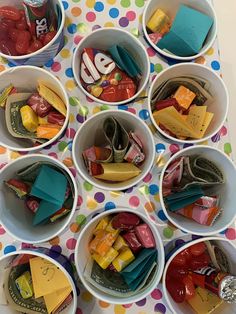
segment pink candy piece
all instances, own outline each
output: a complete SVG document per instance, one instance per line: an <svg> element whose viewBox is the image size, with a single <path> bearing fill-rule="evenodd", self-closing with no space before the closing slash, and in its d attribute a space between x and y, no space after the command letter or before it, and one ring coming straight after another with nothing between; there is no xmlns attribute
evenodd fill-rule
<svg viewBox="0 0 236 314"><path fill-rule="evenodd" d="M157 44L162 38L163 37L162 34L158 33L153 33L148 35L151 41L155 44Z"/></svg>
<svg viewBox="0 0 236 314"><path fill-rule="evenodd" d="M38 198L31 196L27 198L25 202L26 206L31 212L35 214L38 209L40 203Z"/></svg>
<svg viewBox="0 0 236 314"><path fill-rule="evenodd" d="M151 248L155 247L155 240L153 236L152 232L148 225L144 223L144 224L139 225L135 227L135 232L137 236L138 239L145 248Z"/></svg>
<svg viewBox="0 0 236 314"><path fill-rule="evenodd" d="M142 245L137 238L135 233L132 229L132 231L130 231L124 234L123 237L132 251L135 253L137 253L142 247Z"/></svg>
<svg viewBox="0 0 236 314"><path fill-rule="evenodd" d="M31 95L27 102L27 103L35 112L38 116L42 118L48 115L49 112L52 108L52 106L43 98L37 93L35 93Z"/></svg>

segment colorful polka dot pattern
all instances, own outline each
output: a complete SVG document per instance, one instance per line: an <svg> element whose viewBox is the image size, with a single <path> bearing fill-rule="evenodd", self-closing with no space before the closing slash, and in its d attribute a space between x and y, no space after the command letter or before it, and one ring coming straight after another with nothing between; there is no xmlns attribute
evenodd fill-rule
<svg viewBox="0 0 236 314"><path fill-rule="evenodd" d="M68 94L71 113L69 127L60 139L41 152L59 159L69 168L78 181L79 193L76 213L68 227L62 235L42 245L51 249L51 253L55 258L61 253L68 256L70 260L74 262L74 251L79 233L84 224L102 209L108 211L120 206L145 211L149 218L157 225L163 240L168 241L178 238L175 245L188 241L195 237L185 235L168 221L160 204L159 189L159 182L160 170L171 155L179 151L182 147L177 144L166 143L155 134L155 129L151 123L146 100L139 101L129 106L119 106L118 110L125 110L137 115L149 126L154 135L156 154L156 166L146 176L139 185L126 191L118 192L110 192L100 191L88 182L82 180L76 172L73 163L71 152L73 139L77 130L88 117L101 111L113 108L106 105L101 105L92 101L77 88L71 66L71 60L74 48L90 32L103 27L119 27L131 32L135 36L145 45L150 60L151 82L157 74L167 67L176 63L168 59L168 63L161 59L142 37L141 18L145 4L145 0L64 0L63 5L66 13L65 34L65 46L54 60L49 60L44 67L58 77L64 85ZM79 293L77 314L85 314L91 312L123 314L138 313L142 314L155 313L170 313L163 298L162 286L160 285L146 298L134 304L114 305L94 299L91 294L86 291L81 284L77 284ZM29 247L29 245L16 242L5 232L4 228L0 226L0 255L12 252L22 247ZM206 144L220 148L229 156L232 152L226 125ZM195 62L209 66L220 75L220 67L217 42L204 56L198 58ZM20 157L23 153L9 152L4 148L0 146L0 169L4 167L9 161ZM221 234L229 240L236 241L236 227L231 226ZM0 72L13 65L0 57Z"/></svg>

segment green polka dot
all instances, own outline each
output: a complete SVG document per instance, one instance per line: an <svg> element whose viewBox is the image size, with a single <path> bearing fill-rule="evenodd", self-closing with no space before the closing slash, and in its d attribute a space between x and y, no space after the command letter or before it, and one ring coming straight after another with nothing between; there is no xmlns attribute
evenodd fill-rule
<svg viewBox="0 0 236 314"><path fill-rule="evenodd" d="M64 44L65 46L68 42L68 37L66 36L64 36Z"/></svg>
<svg viewBox="0 0 236 314"><path fill-rule="evenodd" d="M61 152L65 150L67 148L68 144L67 143L63 141L64 142L60 142L58 145L59 152L60 150Z"/></svg>
<svg viewBox="0 0 236 314"><path fill-rule="evenodd" d="M80 1L80 0L71 0L75 3L81 2Z"/></svg>
<svg viewBox="0 0 236 314"><path fill-rule="evenodd" d="M100 108L101 111L107 110L111 108L107 105L102 105Z"/></svg>
<svg viewBox="0 0 236 314"><path fill-rule="evenodd" d="M134 28L130 30L132 31L131 32L134 36L138 38L140 34L138 28Z"/></svg>
<svg viewBox="0 0 236 314"><path fill-rule="evenodd" d="M78 98L76 97L70 97L69 100L69 102L71 106L75 106L80 105L80 102Z"/></svg>
<svg viewBox="0 0 236 314"><path fill-rule="evenodd" d="M143 7L144 5L144 0L135 0L135 3L137 7Z"/></svg>
<svg viewBox="0 0 236 314"><path fill-rule="evenodd" d="M231 154L232 152L232 148L230 143L225 143L224 148L224 152L227 154Z"/></svg>
<svg viewBox="0 0 236 314"><path fill-rule="evenodd" d="M79 109L79 114L84 117L86 117L87 116L89 111L87 107L85 106L81 106Z"/></svg>
<svg viewBox="0 0 236 314"><path fill-rule="evenodd" d="M149 188L146 184L145 186L143 186L140 188L139 189L140 193L144 195L148 195L149 193Z"/></svg>
<svg viewBox="0 0 236 314"><path fill-rule="evenodd" d="M154 65L154 69L156 73L160 73L163 69L163 66L160 64L158 63Z"/></svg>
<svg viewBox="0 0 236 314"><path fill-rule="evenodd" d="M121 0L120 4L121 4L122 7L126 8L130 6L131 5L130 0Z"/></svg>
<svg viewBox="0 0 236 314"><path fill-rule="evenodd" d="M164 227L163 234L165 238L172 238L174 233L174 232L171 228L167 227L165 229Z"/></svg>
<svg viewBox="0 0 236 314"><path fill-rule="evenodd" d="M115 73L115 77L114 75L115 80L120 81L122 79L122 75L119 73Z"/></svg>
<svg viewBox="0 0 236 314"><path fill-rule="evenodd" d="M85 224L86 220L86 216L82 214L81 214L77 216L76 219L76 223L81 226L84 224Z"/></svg>
<svg viewBox="0 0 236 314"><path fill-rule="evenodd" d="M87 182L83 182L85 183L83 184L86 191L91 191L93 189L93 185L86 181Z"/></svg>
<svg viewBox="0 0 236 314"><path fill-rule="evenodd" d="M84 23L79 23L77 26L77 30L78 32L83 34L87 32L88 30L88 28L86 24Z"/></svg>

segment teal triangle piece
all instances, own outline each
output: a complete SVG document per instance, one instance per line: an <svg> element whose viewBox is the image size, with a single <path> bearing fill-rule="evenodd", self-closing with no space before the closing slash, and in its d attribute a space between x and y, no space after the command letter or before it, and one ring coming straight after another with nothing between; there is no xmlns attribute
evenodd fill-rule
<svg viewBox="0 0 236 314"><path fill-rule="evenodd" d="M43 199L40 203L39 207L37 211L34 216L33 220L33 224L34 226L42 223L47 219L58 211L58 210L62 207L57 204L48 202L44 200Z"/></svg>

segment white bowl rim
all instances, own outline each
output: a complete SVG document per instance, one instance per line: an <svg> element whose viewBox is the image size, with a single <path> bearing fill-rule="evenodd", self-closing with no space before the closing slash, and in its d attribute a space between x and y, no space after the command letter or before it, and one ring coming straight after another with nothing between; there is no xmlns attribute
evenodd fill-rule
<svg viewBox="0 0 236 314"><path fill-rule="evenodd" d="M226 85L222 78L213 70L207 66L195 63L190 63L184 62L186 63L177 64L170 67L168 67L158 74L157 75L153 81L150 87L148 94L148 108L150 116L150 118L153 124L159 133L161 133L164 137L173 142L176 142L182 144L192 144L201 143L207 140L208 140L220 131L224 124L227 118L229 107L229 93ZM186 67L184 66L203 68L212 73L216 79L220 81L222 85L226 95L226 99L224 107L225 107L225 114L222 119L222 121L219 127L215 131L208 135L200 139L192 140L183 140L176 138L173 137L164 132L157 124L154 118L153 119L153 114L151 106L151 102L153 90L154 86L156 82L161 76L167 72L171 72L172 70L173 69L181 67Z"/></svg>
<svg viewBox="0 0 236 314"><path fill-rule="evenodd" d="M61 23L56 35L55 36L48 44L44 46L40 49L35 52L28 54L20 56L15 56L7 55L3 53L0 50L0 56L1 56L9 60L19 61L22 60L28 59L32 57L34 57L42 53L54 44L54 43L62 32L64 27L65 21L65 11L63 5L62 0L57 0L61 10L61 19L62 17Z"/></svg>
<svg viewBox="0 0 236 314"><path fill-rule="evenodd" d="M77 293L76 288L74 282L69 274L63 266L57 261L51 257L45 254L29 248L30 249L19 249L13 252L8 253L0 257L0 263L5 259L15 255L20 255L25 254L38 256L48 260L52 263L54 264L64 273L71 285L73 293L73 312L69 313L72 314L73 314L77 307ZM45 247L41 247L39 248L43 248Z"/></svg>
<svg viewBox="0 0 236 314"><path fill-rule="evenodd" d="M209 41L209 42L203 50L197 54L192 56L184 57L178 56L167 52L157 47L150 39L147 32L145 23L146 17L147 12L152 1L155 1L153 0L152 0L147 3L143 13L142 22L142 26L145 38L155 51L156 51L160 54L168 58L181 61L190 61L196 59L201 56L205 54L211 47L215 41L218 31L218 21L217 17L216 12L212 4L207 0L205 0L205 3L209 6L212 11L214 17L213 18L215 26L215 31L211 41Z"/></svg>
<svg viewBox="0 0 236 314"><path fill-rule="evenodd" d="M167 209L166 209L163 197L162 190L162 184L164 176L165 173L167 168L173 160L174 160L186 152L197 149L208 149L214 151L218 154L222 155L225 159L228 162L232 165L234 169L236 175L236 167L234 163L227 155L217 148L205 145L196 145L198 146L193 146L185 148L174 154L167 162L161 172L159 189L159 193L161 206L167 218L171 223L179 228L179 229L184 231L188 233L200 236L210 236L215 235L228 228L236 218L236 211L234 216L231 221L223 227L211 232L206 231L200 232L194 232L177 223L169 214Z"/></svg>
<svg viewBox="0 0 236 314"><path fill-rule="evenodd" d="M21 70L23 71L29 69L29 70L41 72L49 76L55 81L57 82L60 87L61 92L63 95L66 101L65 105L67 111L65 121L61 129L54 138L51 139L45 143L39 145L34 147L24 148L11 146L4 143L3 143L0 138L0 145L1 145L6 148L14 151L23 152L34 152L42 149L50 145L56 141L63 133L67 127L68 125L70 113L69 99L64 87L60 81L60 80L55 77L55 75L44 69L36 66L26 65L22 65L20 66L16 66L3 71L0 73L0 77L8 73L14 73L15 70Z"/></svg>
<svg viewBox="0 0 236 314"><path fill-rule="evenodd" d="M63 225L56 233L49 237L44 238L41 240L26 240L17 236L10 230L5 225L2 221L1 216L0 219L0 223L3 227L8 233L10 235L15 239L21 242L32 244L37 244L41 243L46 242L54 238L63 232L70 222L76 210L78 197L78 189L77 184L74 177L68 168L60 161L51 156L40 154L30 154L32 155L28 155L22 156L16 159L9 163L1 169L0 170L0 177L3 172L12 165L24 159L36 158L40 158L42 157L53 163L55 163L61 168L67 172L67 173L70 177L72 181L74 189L74 199L73 206L70 213L65 217L65 221Z"/></svg>
<svg viewBox="0 0 236 314"><path fill-rule="evenodd" d="M177 314L177 313L173 308L170 301L169 302L169 298L166 286L166 276L168 268L170 264L176 255L177 255L182 251L187 248L195 244L202 242L214 240L219 241L224 241L229 243L234 247L232 248L236 249L236 245L231 241L225 238L221 237L213 236L209 236L211 237L204 237L187 242L178 248L170 257L165 264L162 281L163 287L164 296L171 311L173 311L173 314Z"/></svg>
<svg viewBox="0 0 236 314"><path fill-rule="evenodd" d="M134 101L145 89L149 81L150 73L150 64L148 55L146 50L143 44L133 35L129 32L125 30L115 27L107 27L105 28L100 28L93 31L82 39L76 47L73 54L72 63L72 67L74 75L74 78L78 86L83 93L88 97L94 101L103 105L116 106L128 104ZM78 74L75 70L76 59L78 54L78 52L82 44L91 36L96 33L101 32L108 31L110 30L126 34L130 39L134 40L143 51L145 55L147 65L148 65L147 71L147 75L143 83L140 88L135 94L135 95L130 98L126 100L116 102L112 102L104 101L98 98L97 98L91 94L82 86L80 78Z"/></svg>
<svg viewBox="0 0 236 314"><path fill-rule="evenodd" d="M75 264L78 275L83 284L89 292L97 298L106 302L107 302L107 298L103 298L92 289L88 285L86 280L85 280L82 272L80 272L79 264L79 260L77 252L79 251L79 244L87 229L95 220L101 219L105 216L121 212L128 212L133 213L139 216L144 220L142 221L148 221L148 224L151 225L153 230L155 230L155 233L159 241L161 245L156 248L161 258L161 263L158 264L158 268L160 269L159 273L157 277L156 282L159 283L161 279L163 272L165 262L164 261L165 257L163 241L162 240L160 234L158 230L153 224L150 220L149 222L148 219L142 212L133 210L133 209L122 207L116 207L118 208L102 212L92 219L85 225L83 227L78 237L75 249ZM144 298L152 292L155 288L152 284L152 289L149 288L145 294L143 294L141 298L130 301L133 302L137 302L142 299ZM124 298L120 298L120 301L117 301L113 303L115 304L125 304L127 303ZM130 297L134 299L134 296Z"/></svg>
<svg viewBox="0 0 236 314"><path fill-rule="evenodd" d="M152 167L155 159L155 146L154 139L152 135L151 131L145 122L140 118L134 114L130 112L125 110L120 110L113 109L109 110L105 110L95 114L88 118L80 127L77 131L74 137L72 148L72 158L74 162L75 167L82 178L88 182L92 185L103 190L111 191L120 191L128 189L136 185L143 180ZM116 113L118 112L125 115L125 114L134 117L141 123L145 126L146 130L150 137L151 144L150 147L152 146L152 153L151 151L152 156L150 164L146 171L142 175L138 176L140 178L135 182L137 183L132 183L124 185L121 189L121 187L116 187L111 185L110 187L103 186L101 180L101 184L95 182L91 179L89 174L85 175L80 171L80 168L77 159L75 151L75 144L81 132L86 128L87 122L89 122L94 119L98 116L106 113L108 112L112 114L112 113Z"/></svg>

